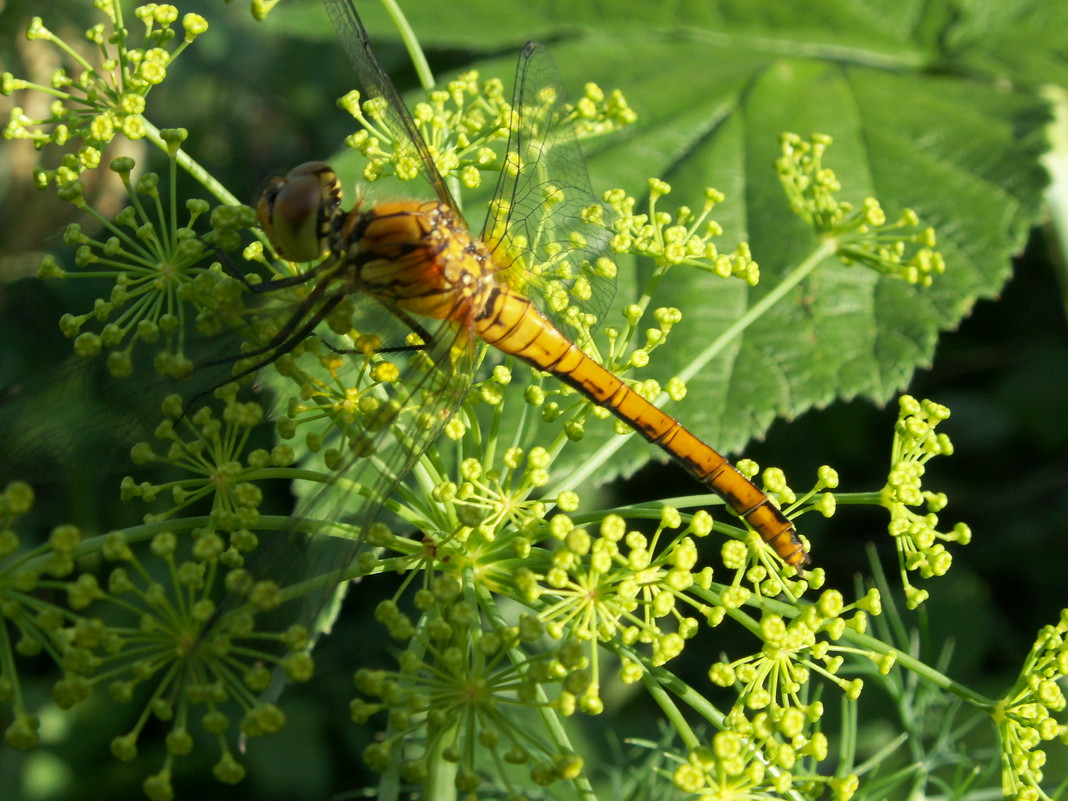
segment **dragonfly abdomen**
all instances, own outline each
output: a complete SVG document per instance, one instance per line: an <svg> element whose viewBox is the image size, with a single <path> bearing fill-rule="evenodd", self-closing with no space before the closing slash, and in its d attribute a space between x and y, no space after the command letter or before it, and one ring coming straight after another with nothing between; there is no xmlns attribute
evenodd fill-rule
<svg viewBox="0 0 1068 801"><path fill-rule="evenodd" d="M721 496L735 512L749 523L786 563L801 570L810 560L793 525L763 492L742 475L728 460L671 417L630 388L625 382L589 357L537 311L530 300L503 287L494 287L474 322L475 333L489 344L553 375L609 411L681 464L691 475Z"/></svg>

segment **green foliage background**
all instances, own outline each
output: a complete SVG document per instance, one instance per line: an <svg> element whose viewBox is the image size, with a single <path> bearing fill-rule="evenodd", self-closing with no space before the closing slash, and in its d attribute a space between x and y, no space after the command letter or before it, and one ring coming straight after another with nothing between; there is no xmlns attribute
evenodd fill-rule
<svg viewBox="0 0 1068 801"><path fill-rule="evenodd" d="M548 44L573 94L584 80L623 90L641 121L623 134L587 146L594 187L639 191L649 175L668 179L676 202L696 201L706 184L729 196L716 215L727 231L725 247L747 238L764 273L756 291L677 268L658 303L679 305L687 316L654 361L654 376L671 376L813 249L812 235L789 213L772 167L781 131L829 133L836 138L828 159L854 202L876 195L892 215L907 205L937 229L949 269L928 291L865 271L828 263L689 382L689 397L673 411L719 448L785 467L800 487L822 462L837 466L848 489L876 489L884 480L893 414L875 409L912 380L910 392L950 405L955 415L946 425L958 453L927 480L951 497L946 519L967 521L976 536L918 619L934 651L953 638L952 675L983 689L1005 685L1040 625L1051 622L1064 601L1062 543L1068 533L1065 455L1068 360L1060 250L1041 229L1046 107L1038 91L1045 85L1068 86L1068 5L1060 2L777 2L582 3L421 0L404 8L439 77L473 66L508 79L520 44L532 38ZM214 27L176 66L177 73L149 103L154 121L191 128L190 150L243 200L253 202L268 177L303 160L332 157L351 123L333 104L355 81L318 1L284 0L262 27L251 22L244 6L205 1L178 5L208 15ZM352 615L347 629L329 639L320 660L338 659L335 681L289 699L287 733L257 745L247 782L234 792L209 782L202 797L323 797L361 784L353 758L367 733L330 718L339 697L348 697L346 643L369 641L368 622ZM122 710L105 704L83 710L74 730L31 757L0 754L0 786L13 786L14 776L70 777L64 798L117 797L122 787L138 798L141 771L111 762L106 744ZM62 250L57 234L74 211L27 187L26 168L34 156L5 142L0 152L0 275L6 282L33 271L36 250ZM0 286L0 388L62 362L70 346L54 329L58 294L82 289L45 287L31 280ZM832 540L811 527L815 558L844 590L866 566L863 546L886 537L881 515L841 510ZM115 476L61 470L54 493L44 484L41 519L73 519L86 509L103 521L138 513L118 506ZM83 30L90 14L69 0L11 0L0 13L0 60L15 73L38 67L20 37L30 14L43 15L53 29ZM643 465L651 449L632 442L612 464L631 477L610 487L628 501L685 493L686 480L673 465ZM416 85L406 57L377 3L360 7L386 67L403 91ZM637 708L617 734L656 737L648 712ZM633 292L645 266L631 263L618 292ZM865 733L875 749L887 724L871 717ZM605 747L597 719L588 722L590 743ZM337 162L351 187L355 162L343 155ZM84 459L60 449L58 462ZM590 436L586 455L605 441ZM694 677L706 667L694 658Z"/></svg>

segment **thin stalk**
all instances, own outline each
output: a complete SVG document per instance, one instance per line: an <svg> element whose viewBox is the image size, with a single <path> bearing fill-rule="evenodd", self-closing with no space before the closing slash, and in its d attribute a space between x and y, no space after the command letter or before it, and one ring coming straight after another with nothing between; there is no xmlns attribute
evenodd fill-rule
<svg viewBox="0 0 1068 801"><path fill-rule="evenodd" d="M435 79L415 34L400 8L394 0L380 0L400 34L414 66L421 85L424 91L429 92L435 85Z"/></svg>

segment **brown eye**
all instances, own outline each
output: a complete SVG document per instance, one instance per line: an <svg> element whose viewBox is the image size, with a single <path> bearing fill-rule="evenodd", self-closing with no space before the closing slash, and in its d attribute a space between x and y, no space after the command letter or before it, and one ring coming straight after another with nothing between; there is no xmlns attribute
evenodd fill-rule
<svg viewBox="0 0 1068 801"><path fill-rule="evenodd" d="M323 162L309 162L295 168L283 178L273 178L258 203L259 222L278 254L288 260L301 262L316 260L328 247L329 223L340 202L337 177L331 168Z"/></svg>

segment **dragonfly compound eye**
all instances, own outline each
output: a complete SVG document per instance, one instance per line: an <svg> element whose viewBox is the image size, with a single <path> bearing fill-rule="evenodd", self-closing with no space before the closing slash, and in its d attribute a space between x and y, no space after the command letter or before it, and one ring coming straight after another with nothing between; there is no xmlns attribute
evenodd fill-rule
<svg viewBox="0 0 1068 801"><path fill-rule="evenodd" d="M277 177L271 180L258 205L258 214L261 227L267 234L278 255L292 261L302 262L315 260L328 248L331 223L340 206L340 189L337 176L329 166L322 162L308 162L293 169L283 178Z"/></svg>

